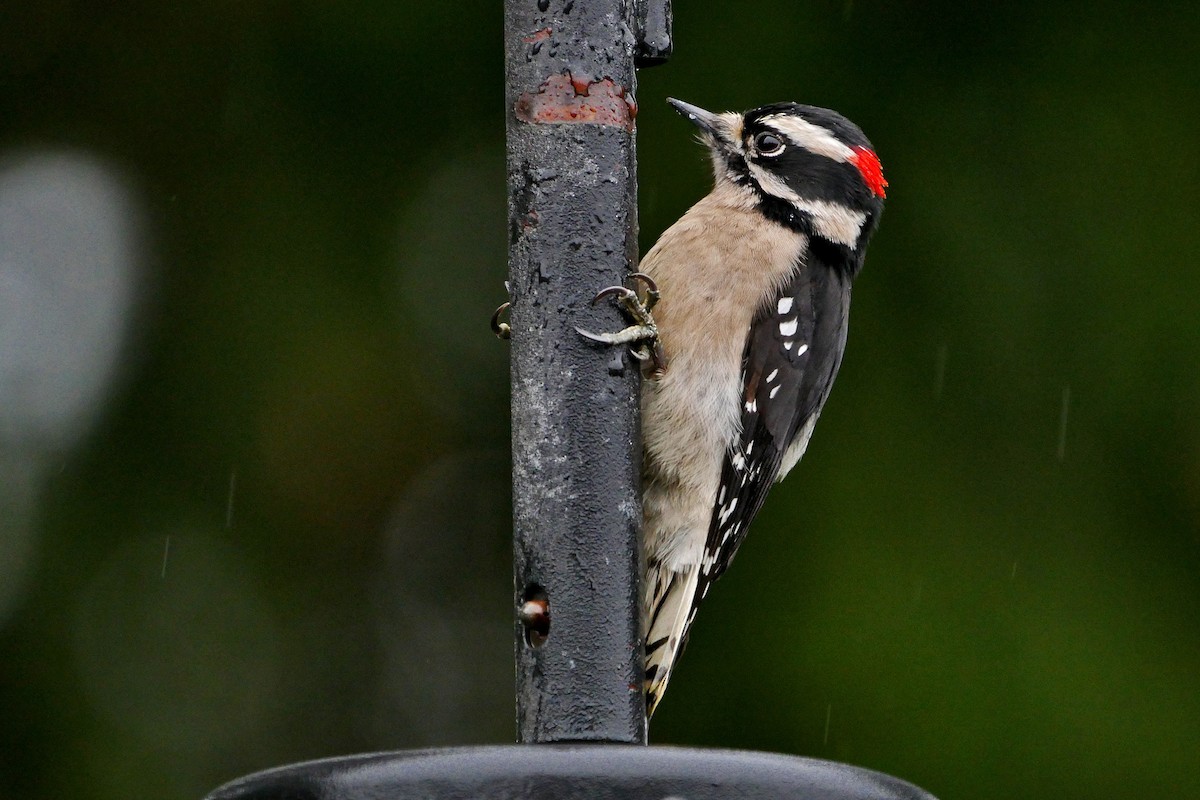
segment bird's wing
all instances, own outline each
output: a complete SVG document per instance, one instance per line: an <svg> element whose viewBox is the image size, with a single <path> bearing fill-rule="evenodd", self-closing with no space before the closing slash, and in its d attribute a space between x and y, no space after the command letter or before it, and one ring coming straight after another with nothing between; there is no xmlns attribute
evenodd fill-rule
<svg viewBox="0 0 1200 800"><path fill-rule="evenodd" d="M770 487L790 469L801 456L835 378L845 347L850 297L850 278L810 252L808 261L798 267L790 281L760 307L750 327L743 357L740 438L726 454L703 559L697 603L731 562Z"/></svg>
<svg viewBox="0 0 1200 800"><path fill-rule="evenodd" d="M663 695L673 666L685 644L698 607L711 585L728 567L772 484L786 473L801 456L838 370L845 344L850 296L850 277L810 251L808 260L794 271L791 278L759 308L748 332L743 355L740 439L726 452L701 564L684 570L651 570L655 582L647 587L646 686L648 713L652 713Z"/></svg>

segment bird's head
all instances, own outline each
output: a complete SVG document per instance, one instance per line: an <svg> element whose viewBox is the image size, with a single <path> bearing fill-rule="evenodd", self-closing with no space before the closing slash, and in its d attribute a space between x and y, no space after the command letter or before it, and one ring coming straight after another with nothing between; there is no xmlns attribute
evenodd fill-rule
<svg viewBox="0 0 1200 800"><path fill-rule="evenodd" d="M826 241L850 254L860 257L882 211L887 183L873 146L857 126L833 110L792 103L773 104L742 113L714 113L671 98L667 101L699 128L701 139L711 152L717 186L735 186L743 200L754 203L770 220Z"/></svg>

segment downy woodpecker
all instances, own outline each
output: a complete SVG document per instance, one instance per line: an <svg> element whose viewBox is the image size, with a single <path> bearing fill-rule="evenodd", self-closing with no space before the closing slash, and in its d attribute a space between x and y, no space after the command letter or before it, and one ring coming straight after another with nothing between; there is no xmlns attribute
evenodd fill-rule
<svg viewBox="0 0 1200 800"><path fill-rule="evenodd" d="M641 278L651 290L644 304L631 290L612 289L637 324L619 334L590 337L615 344L641 341L634 353L653 367L642 387L644 542L643 604L648 712L655 711L703 597L730 563L772 485L783 479L802 457L838 371L846 342L851 283L862 266L867 243L880 218L887 184L872 145L857 126L832 110L791 103L769 105L744 113L712 113L673 99L668 101L695 125L712 158L715 188L666 231L641 261Z"/></svg>

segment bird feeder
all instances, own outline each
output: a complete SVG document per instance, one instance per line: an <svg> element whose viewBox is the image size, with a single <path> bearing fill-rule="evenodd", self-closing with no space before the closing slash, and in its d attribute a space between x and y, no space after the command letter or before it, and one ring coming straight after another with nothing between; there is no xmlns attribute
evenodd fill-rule
<svg viewBox="0 0 1200 800"><path fill-rule="evenodd" d="M640 450L638 409L639 371L623 348L597 347L574 329L615 330L623 324L614 306L590 302L600 288L620 283L637 264L635 67L659 64L671 54L671 0L505 0L505 23L509 256L514 518L514 624L518 744L346 756L277 768L233 781L209 795L208 800L519 800L609 800L717 799L932 800L923 790L881 773L825 761L763 753L648 746L639 609Z"/></svg>

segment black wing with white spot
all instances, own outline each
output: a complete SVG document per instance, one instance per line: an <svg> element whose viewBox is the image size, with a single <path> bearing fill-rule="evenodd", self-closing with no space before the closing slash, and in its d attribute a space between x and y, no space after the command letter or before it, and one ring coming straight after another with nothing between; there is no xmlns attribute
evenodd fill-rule
<svg viewBox="0 0 1200 800"><path fill-rule="evenodd" d="M773 483L780 477L781 466L793 465L804 447L832 386L845 348L850 296L850 279L843 271L830 266L810 252L808 261L797 269L792 280L757 313L749 332L743 359L742 388L742 433L739 441L726 455L702 564L699 600L729 565ZM787 452L794 444L800 452Z"/></svg>

